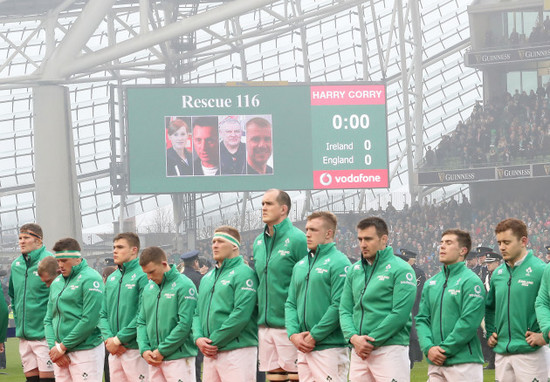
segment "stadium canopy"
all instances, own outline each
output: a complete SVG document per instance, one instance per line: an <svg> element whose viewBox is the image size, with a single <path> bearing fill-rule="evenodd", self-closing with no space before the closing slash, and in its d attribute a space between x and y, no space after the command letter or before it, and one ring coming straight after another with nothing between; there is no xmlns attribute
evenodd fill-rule
<svg viewBox="0 0 550 382"><path fill-rule="evenodd" d="M481 98L481 80L477 71L464 67L463 56L469 46L468 3L457 0L294 0L170 1L140 0L6 0L0 3L0 242L13 245L18 226L65 209L78 237L80 221L85 241L90 243L91 233L111 231L113 223L136 217L138 225L147 225L151 218L139 218L145 213L176 205L176 231L195 230L198 238L208 237L214 224L231 223L245 230L259 227L259 193L217 193L165 195L129 195L124 192L113 192L112 181L125 176L125 131L123 89L124 85L225 83L229 81L277 81L300 82L384 81L387 85L387 116L391 186L389 190L301 191L292 192L297 204L293 218L301 219L312 209L328 208L334 211L360 211L385 205L389 200L401 206L434 190L422 190L415 186L415 172L428 145L436 146L442 135L453 130L458 122L467 118L475 102ZM72 137L64 152L52 153L52 147L64 137L62 128L56 130L56 118L67 121ZM71 109L65 116L55 114L55 107ZM74 165L55 162L72 156L74 152ZM458 191L456 187L451 191L439 190L438 198ZM196 214L196 223L185 223L188 214ZM71 187L57 180L59 173L75 187ZM37 115L55 115L40 120ZM61 102L66 92L68 103Z"/></svg>

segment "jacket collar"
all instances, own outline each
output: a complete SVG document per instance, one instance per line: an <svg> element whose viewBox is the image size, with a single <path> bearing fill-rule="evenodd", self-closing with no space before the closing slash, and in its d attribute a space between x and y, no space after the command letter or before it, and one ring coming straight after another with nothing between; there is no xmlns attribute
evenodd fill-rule
<svg viewBox="0 0 550 382"><path fill-rule="evenodd" d="M462 271L466 266L465 262L463 261L459 261L459 262L445 266L443 264L442 269L445 275L450 274L448 275L453 275L458 273Z"/></svg>
<svg viewBox="0 0 550 382"><path fill-rule="evenodd" d="M22 254L23 256L26 260L28 264L33 264L38 261L38 260L42 254L45 250L45 246L43 244L43 246L26 254Z"/></svg>
<svg viewBox="0 0 550 382"><path fill-rule="evenodd" d="M235 267L245 262L244 261L242 255L236 256L238 257L225 259L224 260L222 264L219 268L216 268L217 271L224 269L230 269Z"/></svg>
<svg viewBox="0 0 550 382"><path fill-rule="evenodd" d="M126 272L131 271L139 266L139 258L136 257L136 258L125 263L118 267L119 270L125 273Z"/></svg>
<svg viewBox="0 0 550 382"><path fill-rule="evenodd" d="M322 257L326 255L334 246L335 248L335 243L333 242L329 242L331 243L323 244L319 244L315 252L315 257ZM308 252L311 253L312 253L312 251Z"/></svg>
<svg viewBox="0 0 550 382"><path fill-rule="evenodd" d="M88 266L87 263L86 259L82 258L82 259L81 263L76 265L72 267L71 272L65 279L67 279L75 276L79 274L82 270Z"/></svg>
<svg viewBox="0 0 550 382"><path fill-rule="evenodd" d="M515 269L520 267L530 261L530 258L533 257L533 251L529 249L526 255L523 259L521 259L519 263L517 262L515 263L513 267L511 267L505 260L506 267L511 270L511 269Z"/></svg>
<svg viewBox="0 0 550 382"><path fill-rule="evenodd" d="M274 233L280 233L285 231L293 224L289 221L291 220L287 217L280 223L273 226L274 228ZM267 234L269 233L269 229L267 224L266 223L264 230L264 234L268 235Z"/></svg>
<svg viewBox="0 0 550 382"><path fill-rule="evenodd" d="M364 266L371 266L375 264L376 263L386 262L395 257L392 246L387 246L385 249L377 251L375 258L375 259L372 265L368 263L368 261L361 255L361 261Z"/></svg>
<svg viewBox="0 0 550 382"><path fill-rule="evenodd" d="M171 265L170 268L170 270L164 273L163 280L161 283L162 286L165 283L171 282L175 280L179 277L181 277L181 276L177 269L175 265Z"/></svg>

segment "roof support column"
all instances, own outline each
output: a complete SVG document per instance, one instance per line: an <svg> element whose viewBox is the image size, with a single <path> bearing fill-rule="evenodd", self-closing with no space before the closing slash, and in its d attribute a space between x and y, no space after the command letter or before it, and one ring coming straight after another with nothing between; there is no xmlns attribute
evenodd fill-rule
<svg viewBox="0 0 550 382"><path fill-rule="evenodd" d="M37 223L41 225L45 233L45 244L49 249L59 238L72 237L82 243L81 217L75 163L74 145L71 122L69 93L68 88L61 86L38 86L33 89L34 162L35 168L36 215Z"/></svg>

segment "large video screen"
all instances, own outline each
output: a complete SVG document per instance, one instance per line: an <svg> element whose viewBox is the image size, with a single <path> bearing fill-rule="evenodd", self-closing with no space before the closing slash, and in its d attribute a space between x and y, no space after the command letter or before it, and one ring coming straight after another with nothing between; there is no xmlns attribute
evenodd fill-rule
<svg viewBox="0 0 550 382"><path fill-rule="evenodd" d="M129 191L134 194L151 193L247 191L259 191L271 188L280 188L289 190L306 189L388 188L387 130L386 121L386 93L384 84L355 83L351 84L307 84L268 86L228 86L212 85L188 87L126 87L128 137L129 179Z"/></svg>

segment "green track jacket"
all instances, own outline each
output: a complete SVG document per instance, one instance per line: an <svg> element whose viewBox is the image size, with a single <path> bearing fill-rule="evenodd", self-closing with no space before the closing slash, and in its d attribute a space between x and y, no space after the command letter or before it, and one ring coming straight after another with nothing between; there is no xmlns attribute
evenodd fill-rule
<svg viewBox="0 0 550 382"><path fill-rule="evenodd" d="M351 264L347 257L335 247L335 242L318 246L314 256L308 255L298 262L294 268L289 290L289 294L285 307L285 315L287 332L289 337L294 334L302 332L309 331L316 342L314 350L320 350L337 347L344 347L348 345L342 334L339 322L339 310L340 298L345 281L347 270Z"/></svg>
<svg viewBox="0 0 550 382"><path fill-rule="evenodd" d="M288 290L294 265L308 253L306 236L302 231L292 225L291 221L287 218L279 224L274 226L273 238L266 234L267 229L255 239L253 247L255 269L259 283L258 290L258 324L276 328L285 328L284 306L288 295Z"/></svg>
<svg viewBox="0 0 550 382"><path fill-rule="evenodd" d="M344 336L348 341L354 335L367 335L374 338L373 346L377 347L389 345L409 345L409 336L412 323L411 311L416 297L416 279L414 271L410 265L393 254L393 249L389 246L378 252L372 266L364 258L352 265L348 272L341 298L340 311L340 322Z"/></svg>
<svg viewBox="0 0 550 382"><path fill-rule="evenodd" d="M137 339L141 355L148 350L153 351L157 349L163 356L165 361L196 356L198 351L191 337L191 330L193 315L197 302L197 293L193 282L186 276L179 273L173 264L170 271L166 272L160 285L152 281L148 282L142 294L142 301L137 321Z"/></svg>
<svg viewBox="0 0 550 382"><path fill-rule="evenodd" d="M443 267L442 271L425 282L423 290L418 313L416 317L416 327L421 348L426 356L431 347L439 346L444 350L447 358L443 366L455 365L465 363L484 363L480 340L477 336L477 330L481 323L485 310L485 289L480 279L474 272L467 268L463 261L458 263Z"/></svg>
<svg viewBox="0 0 550 382"><path fill-rule="evenodd" d="M4 297L3 292L1 297L0 295L0 343L1 343L6 341L8 324L9 322L9 312L7 304Z"/></svg>
<svg viewBox="0 0 550 382"><path fill-rule="evenodd" d="M498 336L498 342L494 349L497 354L515 354L535 352L540 347L531 347L525 340L526 331L540 332L539 326L535 312L535 302L539 289L545 265L543 261L534 256L530 249L522 263L511 268L505 263L498 267L493 273L490 283L490 289L487 295L485 319L488 339L495 331Z"/></svg>
<svg viewBox="0 0 550 382"><path fill-rule="evenodd" d="M103 340L98 326L104 287L101 275L87 264L83 258L81 263L72 267L71 273L66 278L60 274L51 284L47 311L44 322L46 337L49 347L55 346L55 342L62 343L70 351L91 349L101 344Z"/></svg>
<svg viewBox="0 0 550 382"><path fill-rule="evenodd" d="M538 295L537 296L535 305L538 322L543 334L546 343L550 343L549 335L550 329L550 269L549 264L547 264L544 271Z"/></svg>
<svg viewBox="0 0 550 382"><path fill-rule="evenodd" d="M16 330L16 336L28 340L40 340L45 338L44 327L43 323L46 312L48 300L49 290L39 277L37 271L39 262L46 256L52 256L52 254L46 250L45 246L42 247L29 253L26 258L23 254L17 258L12 262L9 283L9 295L15 320Z"/></svg>
<svg viewBox="0 0 550 382"><path fill-rule="evenodd" d="M218 351L222 351L254 346L258 345L256 320L257 314L257 279L252 269L245 264L241 255L230 259L225 259L219 268L215 267L201 279L197 310L193 322L193 337L195 341L199 338L204 337L211 339L213 345L218 347Z"/></svg>
<svg viewBox="0 0 550 382"><path fill-rule="evenodd" d="M144 289L148 282L147 277L139 265L139 259L137 258L124 264L120 267L107 278L105 285L105 291L100 318L100 328L104 339L116 336L121 342L124 347L132 349L138 349L136 323L141 303L141 296Z"/></svg>

